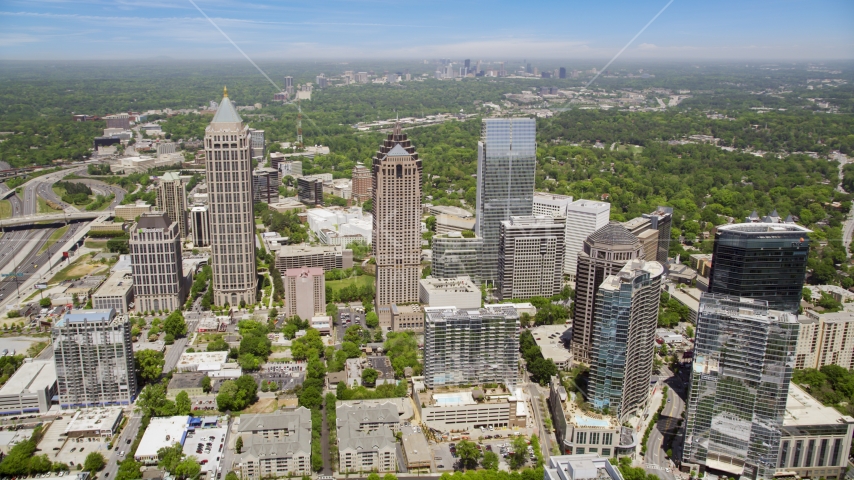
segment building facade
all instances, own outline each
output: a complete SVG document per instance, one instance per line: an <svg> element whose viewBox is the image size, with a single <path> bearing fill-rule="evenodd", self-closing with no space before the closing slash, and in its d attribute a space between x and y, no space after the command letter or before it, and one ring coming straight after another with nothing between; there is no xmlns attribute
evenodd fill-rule
<svg viewBox="0 0 854 480"><path fill-rule="evenodd" d="M158 210L166 213L170 219L178 224L179 232L181 238L186 238L188 233L187 210L186 192L185 185L177 172L168 172L160 177L156 192L156 206Z"/></svg>
<svg viewBox="0 0 854 480"><path fill-rule="evenodd" d="M649 214L643 214L643 217L649 219L651 223L651 228L659 231L658 240L658 250L655 260L663 265L667 264L668 255L670 244L673 207L659 206L655 211ZM648 257L647 260L653 260Z"/></svg>
<svg viewBox="0 0 854 480"><path fill-rule="evenodd" d="M610 212L610 203L590 200L577 200L566 207L566 222L568 230L565 253L566 262L569 267L568 275L574 280L576 275L578 256L583 250L585 240L595 232L608 224Z"/></svg>
<svg viewBox="0 0 854 480"><path fill-rule="evenodd" d="M583 249L578 255L576 275L576 291L571 350L575 361L589 363L591 359L590 354L593 342L593 327L596 304L596 294L600 285L608 276L615 275L630 261L643 258L640 242L620 222L610 222L587 238L584 242Z"/></svg>
<svg viewBox="0 0 854 480"><path fill-rule="evenodd" d="M137 223L132 227L129 243L137 310L149 312L170 312L181 307L184 300L184 276L182 264L181 241L177 222L172 221L165 213L142 214Z"/></svg>
<svg viewBox="0 0 854 480"><path fill-rule="evenodd" d="M297 189L299 201L307 205L321 206L324 205L323 188L323 180L312 176L307 176L297 178Z"/></svg>
<svg viewBox="0 0 854 480"><path fill-rule="evenodd" d="M133 294L134 290L132 270L118 270L113 272L91 297L93 308L105 310L113 308L119 314L128 314L129 306L133 299Z"/></svg>
<svg viewBox="0 0 854 480"><path fill-rule="evenodd" d="M709 292L727 295L745 297L767 301L771 309L795 312L799 309L805 277L810 243L809 230L794 224L772 223L742 223L716 227L712 265L709 282Z"/></svg>
<svg viewBox="0 0 854 480"><path fill-rule="evenodd" d="M501 383L513 386L518 381L519 315L514 307L499 307L463 310L450 307L425 307L424 366L424 383L429 388L487 383Z"/></svg>
<svg viewBox="0 0 854 480"><path fill-rule="evenodd" d="M568 215L568 207L573 201L573 197L564 195L555 194L540 192L534 192L533 201L532 215L545 215L555 217L562 217L566 218ZM574 274L575 268L575 263L571 263L569 258L566 254L566 247L570 238L570 232L573 228L569 222L565 222L564 257L563 273L566 275Z"/></svg>
<svg viewBox="0 0 854 480"><path fill-rule="evenodd" d="M483 247L483 239L475 236L470 238L465 237L459 232L450 232L445 234L434 235L432 241L432 262L431 271L436 277L445 278L453 278L461 276L468 276L479 286L483 278L481 264L481 258Z"/></svg>
<svg viewBox="0 0 854 480"><path fill-rule="evenodd" d="M283 245L277 252L275 263L280 273L290 269L305 267L317 267L321 268L325 271L329 271L335 269L345 269L353 267L353 261L352 250L346 249L340 246L312 246L304 244L298 245Z"/></svg>
<svg viewBox="0 0 854 480"><path fill-rule="evenodd" d="M499 278L498 266L501 222L509 220L511 216L528 216L532 214L536 164L536 120L531 118L487 118L482 121L481 140L478 145L477 189L475 233L485 242L481 260L483 278L491 284L497 282Z"/></svg>
<svg viewBox="0 0 854 480"><path fill-rule="evenodd" d="M191 207L190 211L190 220L191 220L193 236L192 237L194 247L206 247L210 245L210 215L208 206L204 205L199 205Z"/></svg>
<svg viewBox="0 0 854 480"><path fill-rule="evenodd" d="M215 305L225 305L254 304L256 300L257 277L255 259L255 234L249 132L228 97L226 91L217 111L205 134L206 164L206 179L209 195L213 297Z"/></svg>
<svg viewBox="0 0 854 480"><path fill-rule="evenodd" d="M854 366L854 312L847 308L843 312L819 313L809 309L804 310L804 315L799 317L800 328L795 363L795 369L802 369L808 368L819 369L826 365L838 365L850 371Z"/></svg>
<svg viewBox="0 0 854 480"><path fill-rule="evenodd" d="M704 294L701 300L686 412L685 442L683 464L695 464L701 468L754 479L773 477L776 470L790 381L794 364L799 325L795 316L786 312L771 310L767 301L716 294Z"/></svg>
<svg viewBox="0 0 854 480"><path fill-rule="evenodd" d="M130 405L134 400L137 389L130 325L126 316L116 314L115 310L71 310L52 326L51 333L55 363L60 408L81 408L114 405Z"/></svg>
<svg viewBox="0 0 854 480"><path fill-rule="evenodd" d="M239 435L243 440L243 451L235 456L231 468L240 472L242 478L257 480L265 478L280 478L311 475L311 413L306 407L300 407L290 411L279 410L268 414L249 414L241 416L237 429Z"/></svg>
<svg viewBox="0 0 854 480"><path fill-rule="evenodd" d="M281 182L279 180L279 170L267 167L261 167L252 172L253 188L253 200L256 202L263 202L269 204L278 201L279 195L278 188Z"/></svg>
<svg viewBox="0 0 854 480"><path fill-rule="evenodd" d="M253 129L249 128L250 140L250 154L252 159L263 159L265 155L265 130Z"/></svg>
<svg viewBox="0 0 854 480"><path fill-rule="evenodd" d="M565 217L528 216L526 217L513 217L500 223L498 295L502 300L525 299L536 296L549 297L557 294L561 291L564 259Z"/></svg>
<svg viewBox="0 0 854 480"><path fill-rule="evenodd" d="M621 424L644 407L648 399L655 352L655 332L659 315L660 291L664 267L656 261L635 260L625 265L617 275L607 277L598 289L593 329L593 344L591 349L590 378L588 386L589 400L595 408L609 411Z"/></svg>
<svg viewBox="0 0 854 480"><path fill-rule="evenodd" d="M461 309L480 308L482 303L482 297L481 290L474 284L470 278L465 276L450 278L430 277L420 280L420 302L431 307L444 307L453 306Z"/></svg>
<svg viewBox="0 0 854 480"><path fill-rule="evenodd" d="M359 202L363 202L371 198L372 198L372 177L371 170L358 162L352 171L352 197Z"/></svg>
<svg viewBox="0 0 854 480"><path fill-rule="evenodd" d="M421 256L421 214L422 164L417 153L398 123L381 146L373 160L372 171L373 187L373 238L372 245L376 262L376 305L390 305L394 303L418 302Z"/></svg>
<svg viewBox="0 0 854 480"><path fill-rule="evenodd" d="M303 267L299 268L286 270L284 274L285 302L285 312L288 317L298 316L305 321L319 314L324 314L326 307L325 280L323 269L318 267Z"/></svg>
<svg viewBox="0 0 854 480"><path fill-rule="evenodd" d="M400 419L397 408L393 404L388 403L378 406L359 405L339 405L336 410L336 419L339 442L338 448L339 458L339 471L343 473L372 472L394 472L397 468L396 443L395 432L399 430Z"/></svg>

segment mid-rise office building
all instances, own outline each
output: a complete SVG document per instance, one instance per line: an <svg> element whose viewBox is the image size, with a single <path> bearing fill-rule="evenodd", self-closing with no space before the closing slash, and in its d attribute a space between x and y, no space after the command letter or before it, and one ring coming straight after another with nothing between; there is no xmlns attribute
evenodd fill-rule
<svg viewBox="0 0 854 480"><path fill-rule="evenodd" d="M467 385L486 383L500 383L510 386L518 382L519 314L511 305L477 309L459 309L452 307L425 307L424 366L424 383L431 389L444 386Z"/></svg>
<svg viewBox="0 0 854 480"><path fill-rule="evenodd" d="M91 297L93 308L102 310L113 309L119 314L127 314L131 303L133 299L133 278L131 270L123 269L114 271Z"/></svg>
<svg viewBox="0 0 854 480"><path fill-rule="evenodd" d="M601 284L609 276L616 275L625 265L633 260L642 259L641 243L620 222L610 222L587 238L584 242L582 251L578 254L576 280L576 293L571 348L574 359L579 362L590 363L594 331L593 327L596 304L596 295Z"/></svg>
<svg viewBox="0 0 854 480"><path fill-rule="evenodd" d="M827 365L837 365L849 370L854 369L854 311L848 307L843 312L821 313L806 308L803 315L799 317L800 328L795 363L795 369L801 369L809 368L818 369Z"/></svg>
<svg viewBox="0 0 854 480"><path fill-rule="evenodd" d="M352 171L352 197L359 202L364 202L372 197L372 177L371 170L366 167L358 162Z"/></svg>
<svg viewBox="0 0 854 480"><path fill-rule="evenodd" d="M250 154L252 159L263 159L265 155L265 130L253 129L249 128L250 140Z"/></svg>
<svg viewBox="0 0 854 480"><path fill-rule="evenodd" d="M190 210L190 216L192 227L193 243L194 247L205 247L210 245L210 216L208 206L202 205L192 206Z"/></svg>
<svg viewBox="0 0 854 480"><path fill-rule="evenodd" d="M642 258L650 260L654 260L658 257L659 243L659 232L655 229L651 228L651 223L650 219L643 217L638 217L623 223L623 226L631 233L637 237L641 245L643 253Z"/></svg>
<svg viewBox="0 0 854 480"><path fill-rule="evenodd" d="M108 115L104 117L106 124L106 128L119 128L123 130L126 130L130 128L130 115L127 113L118 113L120 114Z"/></svg>
<svg viewBox="0 0 854 480"><path fill-rule="evenodd" d="M788 393L794 364L799 325L796 315L769 309L768 301L705 293L701 299L687 407L683 464L696 464L702 469L755 479L773 477L777 466Z"/></svg>
<svg viewBox="0 0 854 480"><path fill-rule="evenodd" d="M299 316L302 320L307 320L318 314L324 313L326 308L325 279L323 269L318 267L303 267L301 268L289 269L284 272L285 306L285 312L288 317Z"/></svg>
<svg viewBox="0 0 854 480"><path fill-rule="evenodd" d="M811 231L799 225L783 223L742 223L716 227L712 265L709 281L709 292L727 295L744 297L768 301L769 308L791 312L798 312L805 278Z"/></svg>
<svg viewBox="0 0 854 480"><path fill-rule="evenodd" d="M483 246L483 239L476 236L466 237L460 232L449 232L445 234L434 235L432 242L432 274L441 278L450 278L462 276L469 276L478 286L482 281L482 271L480 262Z"/></svg>
<svg viewBox="0 0 854 480"><path fill-rule="evenodd" d="M299 201L310 206L320 206L324 205L323 188L323 180L314 176L303 176L297 179L297 189Z"/></svg>
<svg viewBox="0 0 854 480"><path fill-rule="evenodd" d="M181 242L177 223L173 221L164 213L142 214L137 223L132 227L129 242L136 298L136 310L148 312L170 312L181 307L184 300L184 277L182 263Z"/></svg>
<svg viewBox="0 0 854 480"><path fill-rule="evenodd" d="M568 215L568 207L573 201L573 197L569 196L540 192L534 192L533 202L532 215L546 215L554 217L562 217L566 218ZM575 270L575 263L571 263L566 253L566 246L570 239L570 232L574 227L568 222L566 222L564 245L564 258L563 273L566 275L574 274ZM575 261L573 257L572 262Z"/></svg>
<svg viewBox="0 0 854 480"><path fill-rule="evenodd" d="M442 307L453 306L461 309L480 308L482 304L482 297L481 290L472 281L469 277L465 276L450 278L430 277L420 280L420 302L431 307Z"/></svg>
<svg viewBox="0 0 854 480"><path fill-rule="evenodd" d="M188 234L187 209L186 190L185 185L178 172L167 172L160 177L156 192L156 209L166 213L170 220L178 224L179 232L181 238L186 238Z"/></svg>
<svg viewBox="0 0 854 480"><path fill-rule="evenodd" d="M59 401L61 408L82 408L112 405L129 405L133 402L137 389L130 325L126 316L116 314L115 310L71 310L53 325L51 332L54 353Z"/></svg>
<svg viewBox="0 0 854 480"><path fill-rule="evenodd" d="M566 68L564 67L560 67L559 70L559 78L562 79L566 79Z"/></svg>
<svg viewBox="0 0 854 480"><path fill-rule="evenodd" d="M418 302L421 255L421 215L422 163L414 147L397 122L392 133L386 138L373 159L372 171L373 185L373 239L372 244L376 266L376 305L390 305L394 303Z"/></svg>
<svg viewBox="0 0 854 480"><path fill-rule="evenodd" d="M256 202L263 202L269 204L278 201L279 193L278 188L280 184L279 177L279 170L268 167L261 167L252 172L253 188L253 200Z"/></svg>
<svg viewBox="0 0 854 480"><path fill-rule="evenodd" d="M536 296L550 297L559 293L561 289L564 260L565 217L536 216L514 217L501 222L499 252L499 274L498 289L499 297L503 300L532 298Z"/></svg>
<svg viewBox="0 0 854 480"><path fill-rule="evenodd" d="M531 118L488 118L483 120L481 135L478 148L476 219L475 232L484 242L481 261L483 278L492 284L498 281L499 274L498 269L501 222L507 220L512 216L528 216L532 214L536 164L536 120Z"/></svg>
<svg viewBox="0 0 854 480"><path fill-rule="evenodd" d="M655 260L664 265L667 263L671 237L671 231L673 207L659 206L655 211L649 214L643 214L643 217L650 219L650 228L654 229L658 231L658 251ZM652 260L653 258L648 257L647 260Z"/></svg>
<svg viewBox="0 0 854 480"><path fill-rule="evenodd" d="M206 174L209 197L214 303L220 306L226 305L254 304L256 300L257 277L255 259L255 234L249 132L227 95L226 91L217 111L205 134L206 164Z"/></svg>
<svg viewBox="0 0 854 480"><path fill-rule="evenodd" d="M583 250L585 240L595 232L608 224L610 212L610 203L583 199L571 203L566 208L566 222L568 230L565 252L565 261L569 269L567 273L571 280L575 280L578 256Z"/></svg>
<svg viewBox="0 0 854 480"><path fill-rule="evenodd" d="M656 261L633 260L623 267L618 274L607 277L600 286L597 292L590 365L589 400L595 408L608 411L622 423L642 409L648 398L656 346L655 337L659 311L660 291L664 267Z"/></svg>
<svg viewBox="0 0 854 480"><path fill-rule="evenodd" d="M340 246L312 246L305 244L297 245L284 245L279 248L276 254L276 267L279 272L302 267L319 267L326 271L337 269L353 268L353 251Z"/></svg>

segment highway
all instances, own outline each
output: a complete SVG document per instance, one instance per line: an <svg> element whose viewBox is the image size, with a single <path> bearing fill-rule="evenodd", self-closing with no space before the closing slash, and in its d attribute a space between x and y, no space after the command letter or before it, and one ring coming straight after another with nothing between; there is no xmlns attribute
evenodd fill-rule
<svg viewBox="0 0 854 480"><path fill-rule="evenodd" d="M10 273L14 270L18 273L23 273L22 277L17 277L17 282L24 283L40 266L45 264L52 255L56 253L56 249L63 245L81 228L87 223L74 223L69 226L68 231L51 247L39 254L38 252L55 229L37 229L18 232L27 234L27 239L22 242L22 247L30 247L30 252L16 265L11 265L7 268L3 268L3 273ZM14 294L17 286L16 279L12 277L3 279L0 283L0 300L7 298L10 294ZM26 292L21 292L22 297L27 297ZM50 280L46 276L43 281Z"/></svg>

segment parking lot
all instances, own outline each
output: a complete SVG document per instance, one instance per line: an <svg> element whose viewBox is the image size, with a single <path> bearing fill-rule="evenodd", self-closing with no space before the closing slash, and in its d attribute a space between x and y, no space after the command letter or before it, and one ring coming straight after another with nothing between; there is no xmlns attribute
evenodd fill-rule
<svg viewBox="0 0 854 480"><path fill-rule="evenodd" d="M344 335L348 327L358 324L363 328L367 328L365 322L365 315L363 307L353 307L338 305L338 316L336 324L338 333L337 334L338 341L339 343L343 342Z"/></svg>
<svg viewBox="0 0 854 480"><path fill-rule="evenodd" d="M202 472L216 472L221 462L225 447L226 430L225 426L216 428L196 429L188 433L183 448L183 453L188 456L193 456L197 458L202 468Z"/></svg>
<svg viewBox="0 0 854 480"><path fill-rule="evenodd" d="M259 390L262 381L272 381L277 383L279 387L278 391L288 391L292 390L298 386L303 384L306 375L305 371L268 371L260 373L253 374L259 385Z"/></svg>
<svg viewBox="0 0 854 480"><path fill-rule="evenodd" d="M499 470L505 471L509 471L509 464L508 460L505 456L509 450L513 440L513 436L506 433L500 438L485 438L486 435L493 436L487 433L479 444L477 439L471 439L481 448L481 452L492 451L499 456ZM459 458L453 452L454 448L459 441L457 440L452 442L444 443L433 446L433 457L435 469L439 472L452 471L458 466ZM526 465L533 466L537 461L531 461L531 456L528 454Z"/></svg>

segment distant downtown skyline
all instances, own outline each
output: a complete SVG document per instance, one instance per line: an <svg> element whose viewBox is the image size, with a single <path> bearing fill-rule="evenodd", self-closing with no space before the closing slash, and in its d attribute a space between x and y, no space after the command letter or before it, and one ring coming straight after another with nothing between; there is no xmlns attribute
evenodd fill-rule
<svg viewBox="0 0 854 480"><path fill-rule="evenodd" d="M488 9L483 2L391 2L384 0L333 0L318 6L293 2L218 0L197 0L198 6L252 58L289 60L379 58L433 59L438 57L483 59L526 58L608 59L618 52L665 4L665 0L582 2L544 1L522 4L505 0L490 1ZM174 58L240 58L239 52L208 22L189 0L171 2L132 0L105 2L98 0L7 0L0 5L0 59L48 59L149 58L165 55ZM854 58L854 33L849 24L854 15L854 3L847 0L816 0L809 2L761 0L720 0L711 9L707 3L677 0L624 52L623 60L680 59L790 59L813 60ZM407 31L388 42L389 29Z"/></svg>

